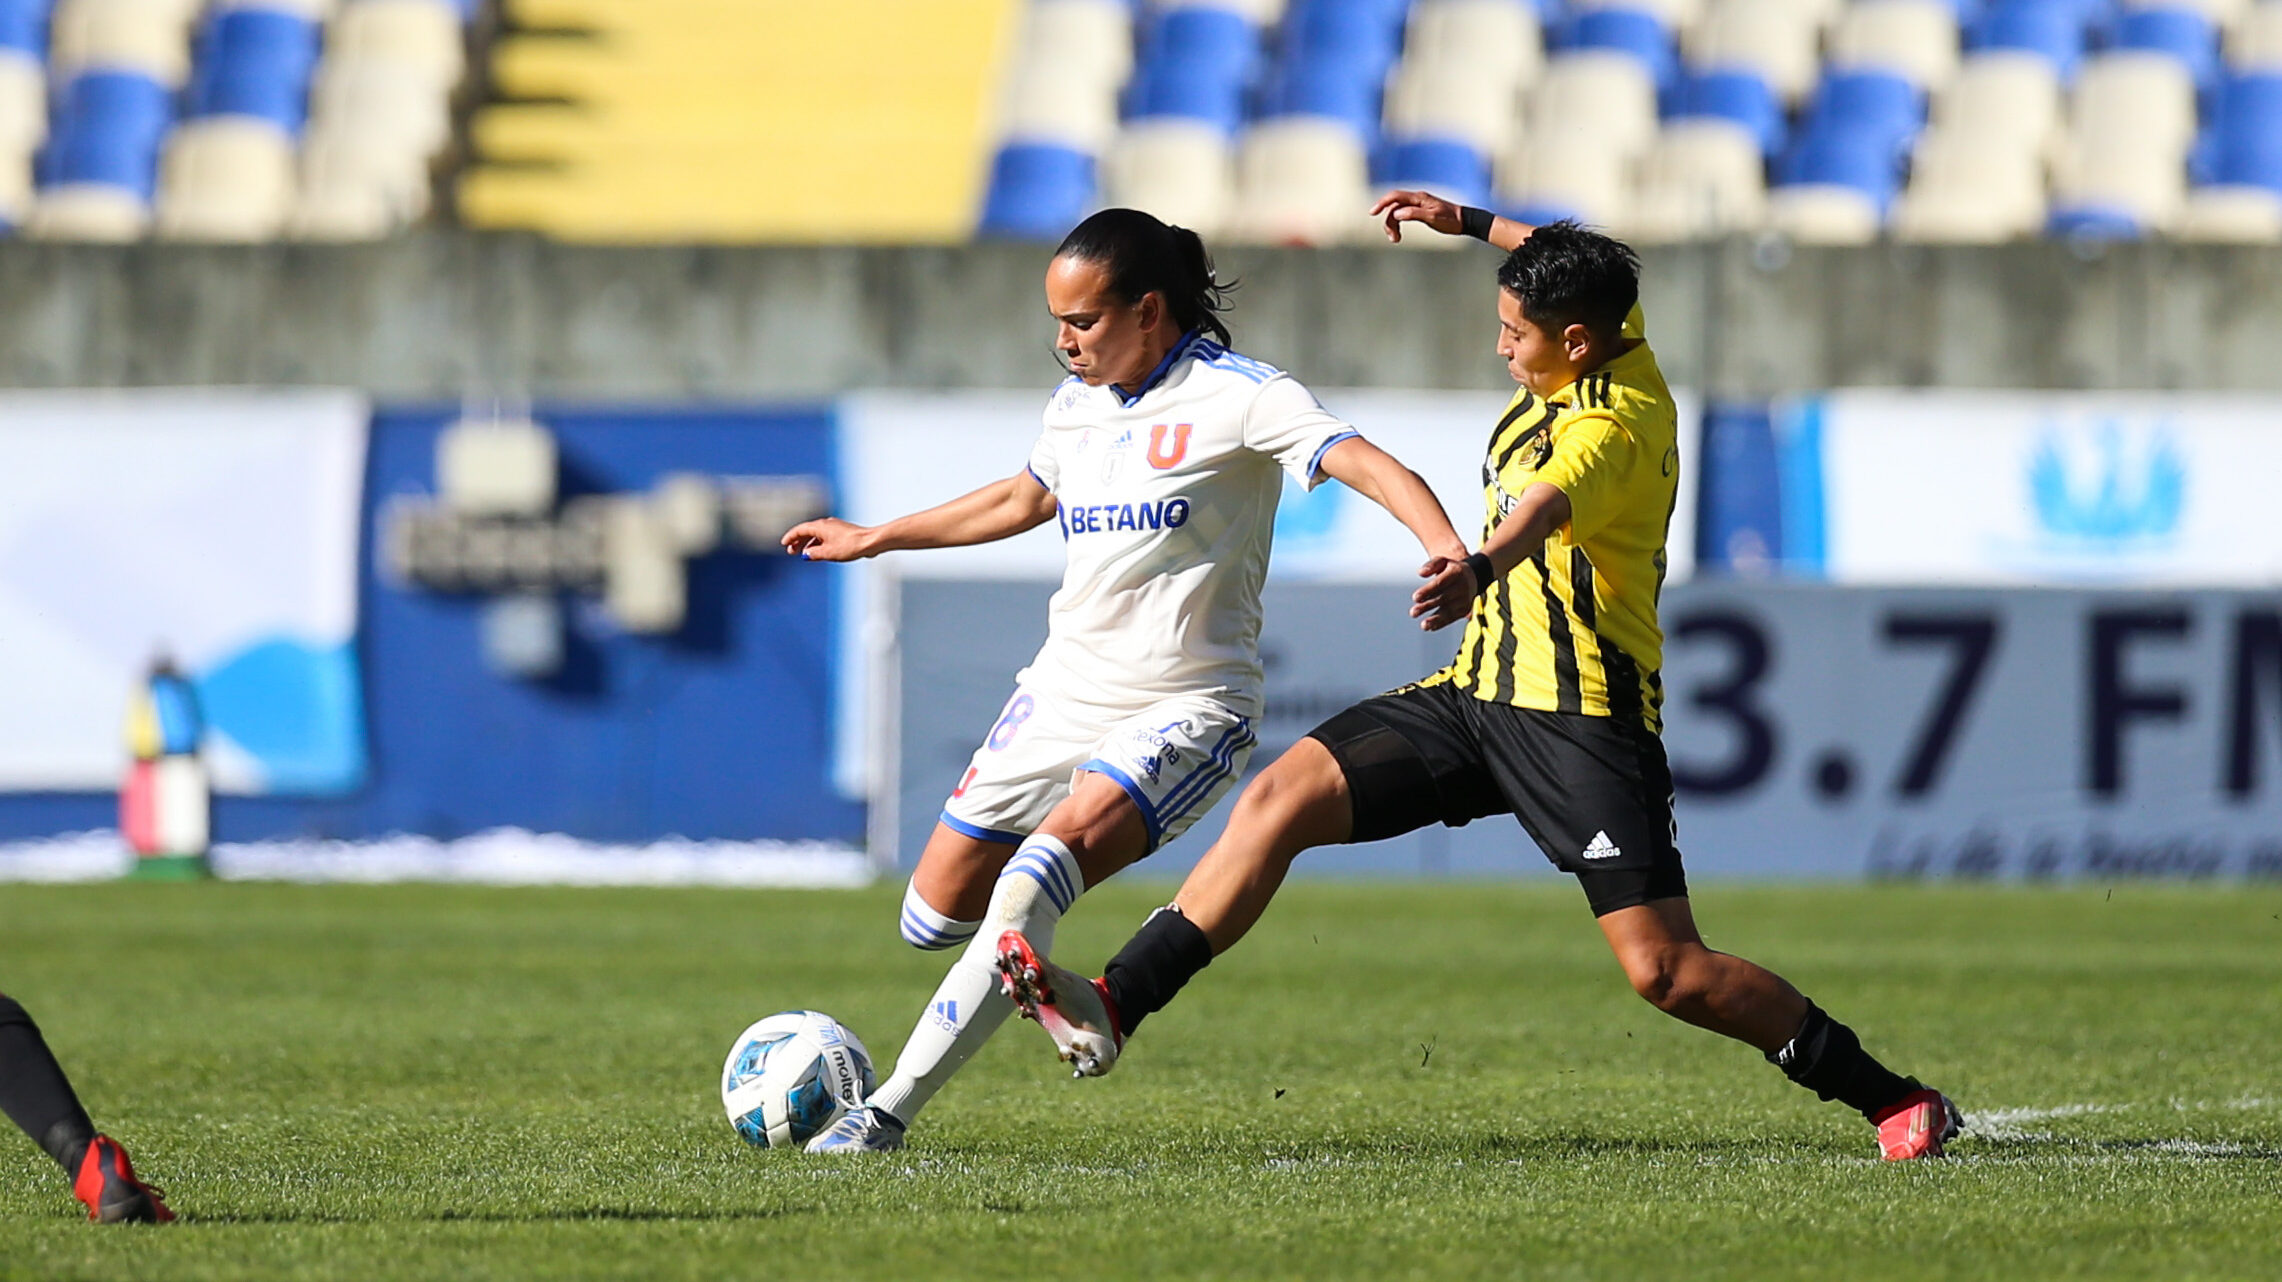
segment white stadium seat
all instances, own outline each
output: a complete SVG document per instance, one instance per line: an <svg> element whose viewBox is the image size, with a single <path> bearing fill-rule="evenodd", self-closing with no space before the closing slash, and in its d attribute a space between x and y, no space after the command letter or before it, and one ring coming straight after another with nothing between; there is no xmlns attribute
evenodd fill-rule
<svg viewBox="0 0 2282 1282"><path fill-rule="evenodd" d="M1580 51L1552 58L1532 91L1528 121L1529 138L1587 132L1598 135L1602 147L1628 158L1636 156L1654 139L1658 129L1656 89L1649 72L1636 58L1618 52Z"/></svg>
<svg viewBox="0 0 2282 1282"><path fill-rule="evenodd" d="M1884 70L1901 76L1924 90L1940 90L1955 73L1960 60L1958 23L1955 9L1945 0L1864 0L1846 9L1830 31L1829 60L1832 70Z"/></svg>
<svg viewBox="0 0 2282 1282"><path fill-rule="evenodd" d="M1000 125L1002 138L1013 141L1057 143L1096 156L1108 147L1119 127L1117 87L1081 61L1064 62L1042 60L1023 63L1007 78Z"/></svg>
<svg viewBox="0 0 2282 1282"><path fill-rule="evenodd" d="M458 12L443 0L354 0L339 7L326 33L326 58L349 62L383 61L423 70L448 86L457 84L465 72L465 37Z"/></svg>
<svg viewBox="0 0 2282 1282"><path fill-rule="evenodd" d="M0 166L6 166L30 156L45 138L48 124L46 79L42 63L0 49Z"/></svg>
<svg viewBox="0 0 2282 1282"><path fill-rule="evenodd" d="M1241 144L1238 165L1237 222L1228 230L1244 239L1262 243L1319 245L1354 241L1371 232L1375 225L1366 215L1371 199L1367 159L1360 138L1344 123L1315 117L1295 116L1267 120L1249 131Z"/></svg>
<svg viewBox="0 0 2282 1282"><path fill-rule="evenodd" d="M31 168L28 158L0 157L0 226L13 227L21 225L29 215L33 200L33 188Z"/></svg>
<svg viewBox="0 0 2282 1282"><path fill-rule="evenodd" d="M1404 61L1391 81L1385 95L1384 121L1387 133L1394 136L1460 139L1487 155L1500 153L1513 143L1520 123L1520 96L1512 84L1487 77L1460 74L1413 59Z"/></svg>
<svg viewBox="0 0 2282 1282"><path fill-rule="evenodd" d="M2141 52L2114 52L2089 60L2079 74L2071 99L2068 126L2073 136L2111 146L2158 149L2182 156L2194 140L2197 124L2196 88L2183 65L2167 55Z"/></svg>
<svg viewBox="0 0 2282 1282"><path fill-rule="evenodd" d="M271 122L244 117L220 116L186 121L168 137L161 163L156 226L158 236L176 239L253 242L275 238L284 228L296 195L294 140Z"/></svg>
<svg viewBox="0 0 2282 1282"><path fill-rule="evenodd" d="M1795 184L1774 189L1770 194L1768 208L1768 227L1800 243L1826 245L1857 245L1875 242L1880 232L1880 211L1865 193L1851 187L1821 184Z"/></svg>
<svg viewBox="0 0 2282 1282"><path fill-rule="evenodd" d="M99 242L122 242L140 239L150 228L150 209L132 190L101 184L71 184L45 188L38 193L23 229L29 235L44 239Z"/></svg>
<svg viewBox="0 0 2282 1282"><path fill-rule="evenodd" d="M1623 227L1642 240L1673 241L1714 237L1754 229L1763 223L1766 210L1765 167L1757 139L1746 129L1723 120L1695 119L1675 123L1664 130L1640 162L1638 188Z"/></svg>
<svg viewBox="0 0 2282 1282"><path fill-rule="evenodd" d="M1117 0L1031 0L1026 13L1024 34L1017 58L1019 66L1034 66L1044 59L1082 69L1115 91L1127 81L1133 64L1133 20L1127 6Z"/></svg>
<svg viewBox="0 0 2282 1282"><path fill-rule="evenodd" d="M1703 17L1683 42L1691 65L1700 70L1746 70L1756 74L1790 102L1797 103L1813 88L1820 76L1819 32L1813 15L1790 0L1712 0Z"/></svg>
<svg viewBox="0 0 2282 1282"><path fill-rule="evenodd" d="M2282 195L2263 187L2226 185L2201 188L2190 192L2173 232L2177 239L2209 243L2282 245Z"/></svg>
<svg viewBox="0 0 2282 1282"><path fill-rule="evenodd" d="M1233 184L1232 162L1228 146L1218 128L1207 123L1174 119L1151 119L1132 124L1122 131L1102 163L1103 205L1138 208L1176 225L1191 228L1210 241L1224 225L1229 215Z"/></svg>
<svg viewBox="0 0 2282 1282"><path fill-rule="evenodd" d="M2045 184L2040 154L2021 151L2016 140L1972 130L1944 127L1926 130L1913 150L1911 180L1893 216L1895 238L1918 242L1991 243L2038 235L2046 222Z"/></svg>
<svg viewBox="0 0 2282 1282"><path fill-rule="evenodd" d="M1949 86L1934 97L1931 106L1931 127L1938 129L1969 132L2041 160L2055 142L2061 114L2061 93L2056 71L2046 58L2025 52L1989 51L1967 57Z"/></svg>
<svg viewBox="0 0 2282 1282"><path fill-rule="evenodd" d="M1270 27L1282 18L1287 7L1287 0L1150 0L1150 9L1159 11L1179 7L1206 7L1227 10L1241 14L1258 27Z"/></svg>
<svg viewBox="0 0 2282 1282"><path fill-rule="evenodd" d="M1627 215L1631 158L1606 146L1592 131L1533 133L1523 145L1510 153L1498 170L1496 187L1500 201L1508 207L1558 210L1601 228L1613 227Z"/></svg>
<svg viewBox="0 0 2282 1282"><path fill-rule="evenodd" d="M449 143L452 135L449 96L421 74L387 64L367 63L350 66L321 65L311 92L310 107L312 122L356 132L363 137L392 140L410 153L424 158L435 155Z"/></svg>
<svg viewBox="0 0 2282 1282"><path fill-rule="evenodd" d="M2145 227L2161 230L2173 225L2187 197L2184 158L2159 151L2123 148L2080 137L2072 137L2055 169L2054 198L2057 205L2095 207L2127 214Z"/></svg>
<svg viewBox="0 0 2282 1282"><path fill-rule="evenodd" d="M370 0L356 0L345 6L341 0L218 0L211 7L218 9L227 8L256 8L279 11L306 18L317 23L323 23L332 17L338 9L368 2Z"/></svg>
<svg viewBox="0 0 2282 1282"><path fill-rule="evenodd" d="M2267 71L2282 71L2282 0L2264 0L2246 10L2227 36L2225 48L2228 63L2236 72Z"/></svg>
<svg viewBox="0 0 2282 1282"><path fill-rule="evenodd" d="M1526 85L1541 70L1544 60L1542 31L1534 9L1513 0L1419 0L1410 13L1404 50L1406 62L1437 69L1441 73L1482 78L1508 87Z"/></svg>
<svg viewBox="0 0 2282 1282"><path fill-rule="evenodd" d="M289 223L292 234L306 239L351 240L378 238L425 215L430 205L430 175L424 158L407 155L400 147L371 147L352 134L336 134L321 128L307 134L300 159L301 190Z"/></svg>
<svg viewBox="0 0 2282 1282"><path fill-rule="evenodd" d="M183 0L62 0L53 11L50 31L51 73L59 84L91 66L140 71L173 88L184 84L190 65L189 24L196 4L186 10Z"/></svg>

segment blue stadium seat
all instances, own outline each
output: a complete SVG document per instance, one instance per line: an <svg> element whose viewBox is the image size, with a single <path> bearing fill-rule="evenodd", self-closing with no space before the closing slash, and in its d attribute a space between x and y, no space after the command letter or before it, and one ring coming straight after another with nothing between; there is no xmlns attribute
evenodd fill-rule
<svg viewBox="0 0 2282 1282"><path fill-rule="evenodd" d="M1342 65L1369 68L1374 79L1382 79L1399 54L1407 2L1398 4L1383 0L1296 0L1283 22L1283 52L1287 65L1328 58Z"/></svg>
<svg viewBox="0 0 2282 1282"><path fill-rule="evenodd" d="M1981 16L1970 33L1969 47L1975 50L2016 50L2037 54L2051 62L2064 81L2072 77L2082 59L2086 42L2086 16L2077 0L2001 0Z"/></svg>
<svg viewBox="0 0 2282 1282"><path fill-rule="evenodd" d="M1828 75L1816 89L1804 123L1808 133L1837 133L1852 136L1875 135L1883 139L1898 162L1924 123L1924 98L1908 80L1887 71L1858 70Z"/></svg>
<svg viewBox="0 0 2282 1282"><path fill-rule="evenodd" d="M1578 50L1608 50L1628 54L1640 60L1648 69L1659 87L1673 83L1678 67L1671 34L1655 15L1639 10L1619 8L1603 8L1584 11L1572 20L1561 39L1562 48Z"/></svg>
<svg viewBox="0 0 2282 1282"><path fill-rule="evenodd" d="M104 70L82 73L64 87L55 112L53 130L36 168L41 186L69 183L98 183L132 190L147 202L153 196L158 150L172 119L172 95L159 81L137 72Z"/></svg>
<svg viewBox="0 0 2282 1282"><path fill-rule="evenodd" d="M1671 118L1709 117L1733 121L1745 127L1758 141L1764 156L1780 155L1788 132L1782 102L1771 86L1753 72L1739 69L1701 72L1686 76L1672 96Z"/></svg>
<svg viewBox="0 0 2282 1282"><path fill-rule="evenodd" d="M1383 80L1369 66L1343 62L1331 56L1317 56L1278 69L1271 78L1262 99L1266 116L1298 114L1331 117L1351 125L1367 146L1378 134Z"/></svg>
<svg viewBox="0 0 2282 1282"><path fill-rule="evenodd" d="M2209 154L2209 174L2217 182L2259 185L2282 192L2282 72L2241 75L2227 82L2218 99L2216 113L2204 145Z"/></svg>
<svg viewBox="0 0 2282 1282"><path fill-rule="evenodd" d="M1258 67L1259 43L1257 32L1243 15L1226 9L1203 6L1185 6L1165 11L1152 27L1141 51L1143 69L1181 68L1184 75L1201 75L1214 80L1232 79L1241 84L1249 81Z"/></svg>
<svg viewBox="0 0 2282 1282"><path fill-rule="evenodd" d="M1490 202L1490 160L1466 143L1443 139L1408 139L1389 143L1374 156L1372 178L1378 187L1424 188L1465 205L1487 206Z"/></svg>
<svg viewBox="0 0 2282 1282"><path fill-rule="evenodd" d="M1851 188L1866 194L1882 211L1890 205L1899 188L1902 164L1890 134L1881 128L1821 124L1808 128L1786 155L1780 167L1781 181L1787 184L1825 184Z"/></svg>
<svg viewBox="0 0 2282 1282"><path fill-rule="evenodd" d="M1015 144L1002 148L994 161L992 179L979 230L985 235L1028 240L1059 240L1092 209L1095 201L1095 162L1091 156L1071 148L1042 144Z"/></svg>
<svg viewBox="0 0 2282 1282"><path fill-rule="evenodd" d="M299 15L268 9L229 9L217 13L201 33L187 98L190 115L236 114L264 118L297 135L306 119L308 89L319 51L319 25Z"/></svg>
<svg viewBox="0 0 2282 1282"><path fill-rule="evenodd" d="M30 55L37 60L45 62L48 50L47 26L50 0L0 0L0 49L14 49Z"/></svg>
<svg viewBox="0 0 2282 1282"><path fill-rule="evenodd" d="M2221 71L2218 32L2208 18L2195 10L2173 7L2127 10L2116 22L2109 41L2113 49L2164 53L2178 59L2187 69L2199 87L2207 89L2215 85Z"/></svg>
<svg viewBox="0 0 2282 1282"><path fill-rule="evenodd" d="M2097 206L2068 206L2054 209L2048 219L2046 231L2050 238L2079 241L2128 241L2141 239L2147 230L2130 215L2118 210Z"/></svg>
<svg viewBox="0 0 2282 1282"><path fill-rule="evenodd" d="M1201 69L1147 65L1136 75L1127 90L1126 113L1129 118L1174 117L1205 121L1233 135L1243 124L1245 82Z"/></svg>

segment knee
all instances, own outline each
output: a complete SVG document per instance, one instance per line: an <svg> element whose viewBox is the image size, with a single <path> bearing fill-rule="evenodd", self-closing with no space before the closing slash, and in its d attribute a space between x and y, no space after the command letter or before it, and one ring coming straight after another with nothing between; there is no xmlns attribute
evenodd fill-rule
<svg viewBox="0 0 2282 1282"><path fill-rule="evenodd" d="M1623 964L1629 981L1638 995L1661 1011L1672 1013L1698 1005L1706 996L1701 967L1693 964L1692 950L1684 946L1667 946L1639 950L1623 957Z"/></svg>
<svg viewBox="0 0 2282 1282"><path fill-rule="evenodd" d="M1239 797L1231 816L1230 829L1259 828L1302 837L1308 845L1321 844L1324 811L1328 805L1343 804L1335 788L1303 773L1272 768L1250 782ZM1285 843L1270 843L1286 864L1306 847L1284 849Z"/></svg>

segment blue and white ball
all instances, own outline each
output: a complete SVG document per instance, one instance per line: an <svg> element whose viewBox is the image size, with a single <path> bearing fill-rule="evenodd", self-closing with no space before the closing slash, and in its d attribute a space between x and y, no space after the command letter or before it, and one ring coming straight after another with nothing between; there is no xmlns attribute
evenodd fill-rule
<svg viewBox="0 0 2282 1282"><path fill-rule="evenodd" d="M843 1112L861 1103L877 1084L869 1052L853 1032L827 1014L800 1010L775 1013L751 1025L734 1041L724 1067L721 1092L726 1115L738 1134L749 1143L761 1147L799 1146L834 1123Z"/></svg>

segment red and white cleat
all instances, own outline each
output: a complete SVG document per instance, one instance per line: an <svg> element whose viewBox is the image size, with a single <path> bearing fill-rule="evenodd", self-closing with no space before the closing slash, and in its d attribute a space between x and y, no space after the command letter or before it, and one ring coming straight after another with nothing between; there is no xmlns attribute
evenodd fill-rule
<svg viewBox="0 0 2282 1282"><path fill-rule="evenodd" d="M999 940L996 959L1003 992L1016 1002L1024 1016L1039 1023L1054 1040L1061 1059L1072 1065L1075 1077L1099 1077L1112 1069L1125 1040L1117 1022L1115 1007L1101 979L1088 980L1037 955L1020 931L1006 931Z"/></svg>
<svg viewBox="0 0 2282 1282"><path fill-rule="evenodd" d="M1962 1130L1962 1115L1947 1097L1928 1087L1912 1093L1870 1119L1877 1127L1881 1157L1889 1162L1944 1156L1944 1145Z"/></svg>

